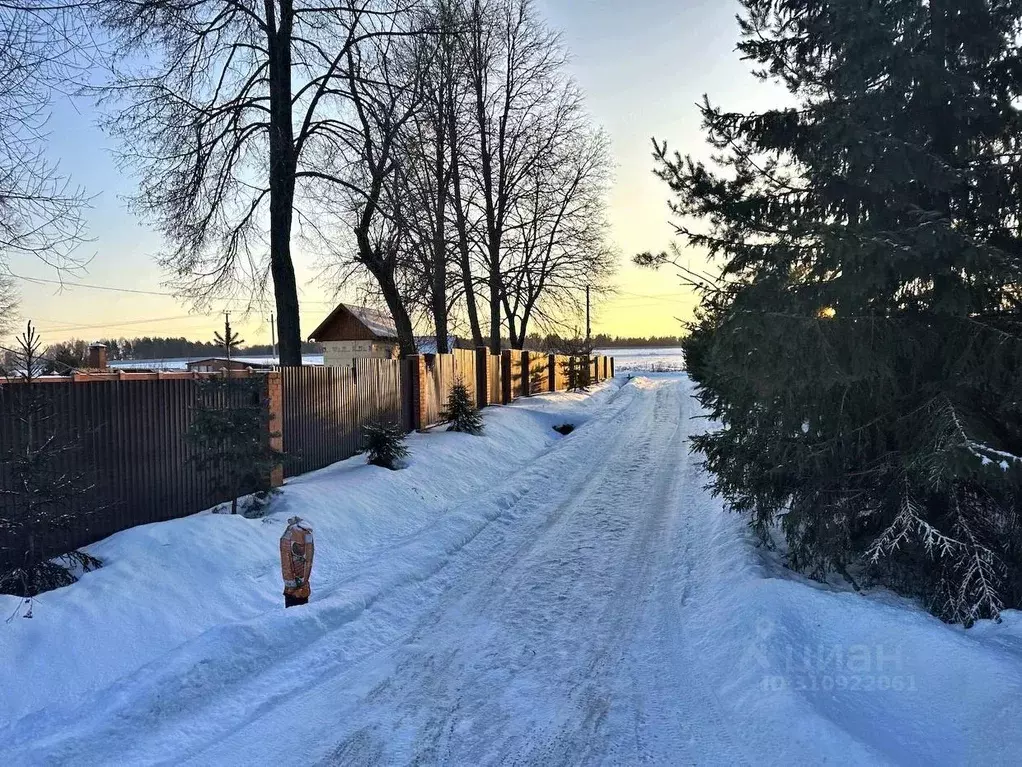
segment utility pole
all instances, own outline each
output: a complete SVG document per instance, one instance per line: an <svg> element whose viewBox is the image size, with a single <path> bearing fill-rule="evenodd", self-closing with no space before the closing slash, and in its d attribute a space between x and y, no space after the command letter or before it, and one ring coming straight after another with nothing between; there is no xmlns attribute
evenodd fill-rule
<svg viewBox="0 0 1022 767"><path fill-rule="evenodd" d="M271 334L271 351L274 362L278 361L277 355L275 331L274 315L272 312L269 318Z"/></svg>
<svg viewBox="0 0 1022 767"><path fill-rule="evenodd" d="M589 345L591 335L590 312L590 287L588 284L586 287L586 344Z"/></svg>

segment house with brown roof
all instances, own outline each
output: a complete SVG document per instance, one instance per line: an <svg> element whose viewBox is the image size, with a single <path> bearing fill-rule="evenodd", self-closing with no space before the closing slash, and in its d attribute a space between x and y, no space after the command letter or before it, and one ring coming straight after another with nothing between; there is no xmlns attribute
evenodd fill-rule
<svg viewBox="0 0 1022 767"><path fill-rule="evenodd" d="M310 339L322 345L325 365L329 367L351 367L355 358L397 358L399 350L396 328L391 316L378 310L340 303L311 334Z"/></svg>
<svg viewBox="0 0 1022 767"><path fill-rule="evenodd" d="M329 367L351 367L355 358L399 358L399 346L395 324L388 313L369 308L340 303L311 334L309 339L322 345L325 365ZM435 353L437 349L436 337L416 337L415 341L419 352L424 354ZM448 340L449 348L454 348L458 339L451 336Z"/></svg>

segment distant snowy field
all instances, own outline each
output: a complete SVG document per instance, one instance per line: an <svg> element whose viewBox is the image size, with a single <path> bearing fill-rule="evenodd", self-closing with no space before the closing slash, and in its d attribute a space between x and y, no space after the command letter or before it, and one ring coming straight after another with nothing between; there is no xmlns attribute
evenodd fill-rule
<svg viewBox="0 0 1022 767"><path fill-rule="evenodd" d="M615 373L639 371L654 372L677 372L684 371L684 361L681 348L672 347L630 348L598 349L594 353L615 358Z"/></svg>

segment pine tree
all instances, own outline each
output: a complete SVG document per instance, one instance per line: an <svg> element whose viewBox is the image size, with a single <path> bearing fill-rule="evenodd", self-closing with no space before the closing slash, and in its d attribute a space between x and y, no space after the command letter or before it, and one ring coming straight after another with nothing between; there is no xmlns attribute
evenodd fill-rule
<svg viewBox="0 0 1022 767"><path fill-rule="evenodd" d="M461 432L479 436L483 431L483 420L479 411L476 407L463 381L459 378L455 382L449 395L446 409L441 414L441 422L449 423L448 431Z"/></svg>
<svg viewBox="0 0 1022 767"><path fill-rule="evenodd" d="M41 341L29 322L26 330L17 340L10 359L16 377L0 383L0 410L13 416L8 422L12 430L10 448L0 455L0 531L18 546L13 566L0 570L0 592L29 597L51 589L72 584L77 580L76 571L88 571L100 566L99 560L83 552L54 550L47 542L56 539L61 531L81 522L84 516L97 509L84 502L92 487L83 472L70 469L76 462L68 458L80 447L74 436L63 432L49 394L35 380L48 364L41 354Z"/></svg>
<svg viewBox="0 0 1022 767"><path fill-rule="evenodd" d="M398 462L408 456L409 452L405 444L405 432L396 424L380 422L367 425L363 427L363 433L367 463L396 471L398 467Z"/></svg>
<svg viewBox="0 0 1022 767"><path fill-rule="evenodd" d="M196 470L215 477L217 491L231 498L231 514L237 514L239 496L266 488L269 475L282 459L281 453L270 445L270 416L263 377L242 377L228 368L222 373L198 381L198 402L193 412L193 419L186 436L195 451L188 461ZM228 317L225 321L225 333L215 333L216 343L223 349L229 362L234 350L242 343L237 334L232 332Z"/></svg>
<svg viewBox="0 0 1022 767"><path fill-rule="evenodd" d="M697 224L676 226L687 243L708 252L721 267L718 280L689 272L703 299L684 349L700 402L723 427L693 440L714 476L715 489L762 532L780 519L793 567L817 576L854 569L874 581L918 597L938 616L967 624L1022 604L1022 536L1019 519L1022 472L1022 246L1018 229L1022 196L1022 49L1022 0L898 0L821 3L804 0L742 0L740 52L761 66L760 78L781 82L795 104L757 114L730 114L705 102L702 111L706 133L717 154L710 165L656 148L660 175L676 193L675 214ZM637 261L659 264L671 257L644 254Z"/></svg>

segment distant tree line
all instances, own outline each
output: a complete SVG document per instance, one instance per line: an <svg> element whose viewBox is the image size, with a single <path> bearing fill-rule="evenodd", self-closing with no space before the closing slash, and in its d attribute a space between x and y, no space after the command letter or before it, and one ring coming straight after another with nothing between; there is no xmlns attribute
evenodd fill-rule
<svg viewBox="0 0 1022 767"><path fill-rule="evenodd" d="M129 360L151 360L223 356L223 347L213 342L193 341L182 337L176 338L152 337L130 338L108 338L97 341L107 347L108 361ZM90 343L80 339L72 339L47 345L40 355L40 375L61 375L76 369L87 367ZM270 356L274 352L269 344L238 347L236 353L240 356ZM0 352L0 372L17 370L13 349ZM306 341L301 347L303 354L318 354L321 350L319 345Z"/></svg>
<svg viewBox="0 0 1022 767"><path fill-rule="evenodd" d="M223 347L212 341L195 341L180 337L150 337L146 336L129 339L102 339L98 342L107 346L108 360L136 360L215 356L223 356ZM235 352L240 356L268 356L273 354L273 347L268 344L254 344L240 347ZM321 351L320 346L311 342L304 342L301 347L302 354L315 354ZM76 343L72 341L64 344Z"/></svg>

